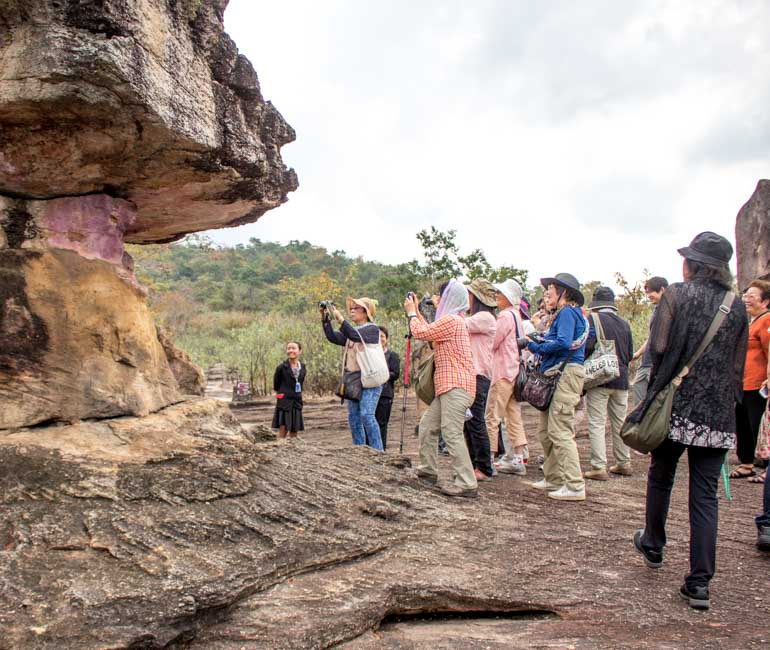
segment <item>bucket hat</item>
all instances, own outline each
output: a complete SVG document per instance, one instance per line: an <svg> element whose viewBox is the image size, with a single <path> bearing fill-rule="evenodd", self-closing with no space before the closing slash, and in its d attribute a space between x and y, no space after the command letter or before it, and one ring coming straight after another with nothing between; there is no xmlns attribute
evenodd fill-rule
<svg viewBox="0 0 770 650"><path fill-rule="evenodd" d="M540 282L542 286L547 288L548 284L555 284L558 286L569 289L576 293L578 298L577 302L578 306L583 306L585 302L584 296L580 290L580 284L574 276L568 273L559 273L552 277L541 278Z"/></svg>
<svg viewBox="0 0 770 650"><path fill-rule="evenodd" d="M363 308L367 314L369 321L373 322L376 311L376 301L367 297L356 298L348 297L346 300L346 309L348 312L353 304Z"/></svg>
<svg viewBox="0 0 770 650"><path fill-rule="evenodd" d="M513 306L518 306L519 302L520 302L523 291L519 283L512 279L509 279L501 283L493 285L495 290L503 294Z"/></svg>
<svg viewBox="0 0 770 650"><path fill-rule="evenodd" d="M695 236L689 246L678 249L678 251L684 258L712 266L726 266L732 257L733 253L733 247L727 239L711 231L705 231Z"/></svg>
<svg viewBox="0 0 770 650"><path fill-rule="evenodd" d="M466 288L474 297L487 306L492 307L496 307L496 290L492 283L482 278L475 278L470 284L466 285Z"/></svg>
<svg viewBox="0 0 770 650"><path fill-rule="evenodd" d="M591 302L588 307L590 310L602 308L610 308L617 311L617 308L615 304L615 295L611 288L604 286L600 286L594 291Z"/></svg>

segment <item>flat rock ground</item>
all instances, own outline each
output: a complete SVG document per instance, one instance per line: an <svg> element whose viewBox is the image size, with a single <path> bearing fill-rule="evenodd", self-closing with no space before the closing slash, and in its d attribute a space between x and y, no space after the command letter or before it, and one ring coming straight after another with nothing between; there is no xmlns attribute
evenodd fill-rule
<svg viewBox="0 0 770 650"><path fill-rule="evenodd" d="M688 567L687 458L680 463L669 519L665 567L649 570L632 547L632 534L643 525L647 457L633 456L634 475L603 482L588 481L585 503L558 503L528 485L542 477L535 461L541 449L535 438L537 412L527 406L523 412L533 460L526 477L501 476L481 484L479 500L450 499L418 485L431 507L422 507L417 530L346 562L300 574L244 602L199 633L190 647L230 648L271 647L342 647L348 650L390 648L739 648L766 647L770 640L769 557L756 550L753 518L761 505L761 486L731 480L732 502L727 501L723 483L719 486L720 514L717 574L711 585L712 609L706 613L690 610L676 592ZM351 443L344 410L335 399L315 399L305 405L306 431L299 441L284 443L306 452L309 446L324 456ZM266 401L232 411L245 426L270 423L273 402ZM391 422L387 455L397 467L402 402L397 396ZM417 452L414 405L410 399L406 416L404 455L415 461ZM584 419L578 426L578 446L584 470L588 468L589 447ZM286 469L300 478L313 472L303 452L300 464ZM315 631L325 630L336 620L335 642ZM366 484L367 465L374 461L365 456L360 463L361 481ZM377 516L386 521L390 516L386 498ZM442 479L450 476L449 462L442 458ZM350 630L339 632L341 626L349 612Z"/></svg>

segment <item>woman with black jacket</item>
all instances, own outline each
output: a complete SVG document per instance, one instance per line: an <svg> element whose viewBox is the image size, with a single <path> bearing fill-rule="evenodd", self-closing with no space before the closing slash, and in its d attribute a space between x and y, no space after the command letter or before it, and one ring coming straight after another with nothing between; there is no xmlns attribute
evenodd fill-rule
<svg viewBox="0 0 770 650"><path fill-rule="evenodd" d="M389 332L385 326L379 326L380 332L380 342L383 349L388 367L389 375L388 381L383 386L382 391L375 412L375 417L379 425L383 449L387 449L387 439L388 425L391 413L394 396L394 385L400 374L400 359L398 355L388 347L389 339Z"/></svg>
<svg viewBox="0 0 770 650"><path fill-rule="evenodd" d="M652 452L647 484L645 528L635 534L633 543L651 569L662 566L666 535L665 527L676 469L680 458L687 450L689 470L690 570L679 593L694 609L709 609L709 584L715 572L718 508L717 487L726 452L736 444L735 402L742 398L744 361L746 356L748 324L745 307L739 296L735 296L724 319L712 340L684 377L674 395L668 437ZM696 236L688 247L682 248L684 282L669 285L658 306L648 342L652 355L653 364L647 396L628 416L629 422L639 422L653 400L687 365L704 338L723 301L732 290L732 278L728 265L733 253L732 245L724 238L712 232L705 232Z"/></svg>
<svg viewBox="0 0 770 650"><path fill-rule="evenodd" d="M306 369L299 359L301 352L301 343L292 340L286 347L287 359L278 366L275 371L273 384L277 399L272 425L273 429L278 429L277 438L296 437L299 432L304 430L302 391L306 373Z"/></svg>

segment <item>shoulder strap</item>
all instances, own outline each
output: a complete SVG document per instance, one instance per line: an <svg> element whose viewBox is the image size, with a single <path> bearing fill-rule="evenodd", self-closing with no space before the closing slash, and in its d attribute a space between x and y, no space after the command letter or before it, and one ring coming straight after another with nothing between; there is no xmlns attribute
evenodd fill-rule
<svg viewBox="0 0 770 650"><path fill-rule="evenodd" d="M604 341L605 339L604 333L599 314L591 312L591 318L593 322L596 333L596 337L598 341Z"/></svg>
<svg viewBox="0 0 770 650"><path fill-rule="evenodd" d="M679 380L688 374L690 368L695 364L712 340L727 314L730 312L735 296L734 292L728 291L717 311L704 338L688 362L676 376Z"/></svg>

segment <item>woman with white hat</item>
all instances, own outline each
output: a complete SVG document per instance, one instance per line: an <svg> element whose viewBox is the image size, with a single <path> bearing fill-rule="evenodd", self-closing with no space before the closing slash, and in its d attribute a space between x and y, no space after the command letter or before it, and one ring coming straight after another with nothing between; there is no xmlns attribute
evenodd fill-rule
<svg viewBox="0 0 770 650"><path fill-rule="evenodd" d="M523 424L520 405L514 398L513 391L520 364L520 352L516 340L526 334L520 314L520 304L522 297L522 288L515 280L511 279L495 286L497 306L500 310L497 320L497 325L493 347L493 367L486 421L492 455L498 452L498 427L505 417L505 430L508 441L508 450L498 466L498 472L521 475L527 474L524 462L524 453L527 443L526 433Z"/></svg>
<svg viewBox="0 0 770 650"><path fill-rule="evenodd" d="M373 322L376 309L374 300L365 297L355 299L350 297L345 302L352 324L346 320L334 305L329 309L321 308L323 328L327 339L334 344L345 347L345 370L349 372L360 372L356 353L364 349L364 344L380 344L380 328ZM367 445L378 450L383 451L380 429L375 416L376 409L383 386L371 388L362 387L360 399L347 399L348 419L354 445ZM330 321L330 313L340 325L339 331L334 331Z"/></svg>

